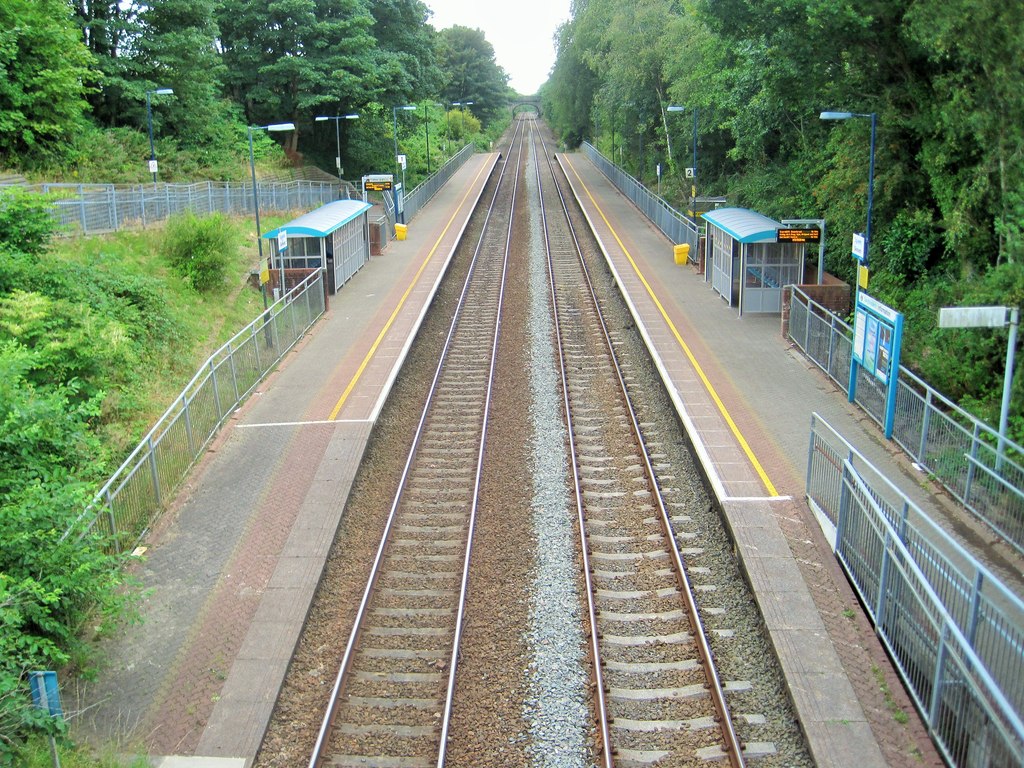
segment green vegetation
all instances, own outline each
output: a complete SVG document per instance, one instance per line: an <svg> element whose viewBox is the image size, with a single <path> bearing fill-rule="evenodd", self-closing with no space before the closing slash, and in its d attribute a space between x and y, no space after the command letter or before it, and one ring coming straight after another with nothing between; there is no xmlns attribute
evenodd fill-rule
<svg viewBox="0 0 1024 768"><path fill-rule="evenodd" d="M34 669L89 668L90 637L133 617L134 590L120 566L124 561L78 519L100 485L161 413L207 355L261 311L261 295L246 283L256 259L250 222L187 217L171 221L166 228L55 243L44 197L14 192L0 194L0 536L5 544L0 550L0 765L22 764L24 739L31 730L56 727L39 719L28 703L25 674ZM175 266L190 250L198 256Z"/></svg>
<svg viewBox="0 0 1024 768"><path fill-rule="evenodd" d="M850 254L851 232L865 230L870 120L821 121L822 110L877 115L870 292L907 315L903 363L989 424L997 425L1008 332L937 330L938 307L975 304L1021 306L1024 290L1024 89L1020 88L1024 19L1014 6L993 0L681 0L590 0L574 4L571 19L559 30L557 63L542 93L545 113L568 147L587 140L653 188L656 163L663 164L662 194L684 208L692 191L683 169L692 165L694 111L697 117L697 190L699 195L726 195L730 205L749 207L776 218L825 218L828 229L827 269L853 285L855 264ZM1019 442L1024 438L1024 376L1015 376L1010 430Z"/></svg>

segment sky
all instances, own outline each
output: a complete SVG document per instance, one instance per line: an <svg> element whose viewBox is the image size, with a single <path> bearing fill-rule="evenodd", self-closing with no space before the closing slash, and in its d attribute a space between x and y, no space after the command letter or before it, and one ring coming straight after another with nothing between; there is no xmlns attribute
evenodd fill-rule
<svg viewBox="0 0 1024 768"><path fill-rule="evenodd" d="M494 48L496 61L510 76L509 85L523 95L532 95L546 81L555 60L554 34L558 26L569 18L571 0L423 0L434 13L429 22L438 30L457 25L483 30L486 39Z"/></svg>

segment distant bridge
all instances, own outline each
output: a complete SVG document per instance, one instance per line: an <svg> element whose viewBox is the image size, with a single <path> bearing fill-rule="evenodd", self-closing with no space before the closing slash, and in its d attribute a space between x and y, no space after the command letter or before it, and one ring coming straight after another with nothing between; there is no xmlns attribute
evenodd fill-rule
<svg viewBox="0 0 1024 768"><path fill-rule="evenodd" d="M525 108L532 108L532 112L534 110L539 118L541 116L542 112L539 98L535 99L526 99L514 103L511 108L512 117L514 118L517 113L521 111L525 111Z"/></svg>

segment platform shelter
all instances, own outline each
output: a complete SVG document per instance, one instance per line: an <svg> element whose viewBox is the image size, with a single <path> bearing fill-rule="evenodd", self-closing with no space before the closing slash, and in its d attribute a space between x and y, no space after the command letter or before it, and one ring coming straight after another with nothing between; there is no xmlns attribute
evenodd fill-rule
<svg viewBox="0 0 1024 768"><path fill-rule="evenodd" d="M781 313L783 286L803 283L804 273L805 247L802 243L779 242L779 230L788 230L784 225L762 214L743 208L722 208L704 213L703 218L707 225L708 274L713 288L731 307L738 307L738 313Z"/></svg>
<svg viewBox="0 0 1024 768"><path fill-rule="evenodd" d="M328 293L333 294L370 259L370 241L368 213L372 206L359 200L348 199L331 202L262 235L271 242L271 272L276 273L283 265L285 272L325 268ZM283 252L279 252L279 236L283 229L287 234L287 246ZM289 276L289 286L293 278Z"/></svg>

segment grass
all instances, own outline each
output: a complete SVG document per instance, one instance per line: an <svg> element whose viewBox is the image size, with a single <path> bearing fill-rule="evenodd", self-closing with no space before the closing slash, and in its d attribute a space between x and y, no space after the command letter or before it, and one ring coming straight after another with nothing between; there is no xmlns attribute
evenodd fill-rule
<svg viewBox="0 0 1024 768"><path fill-rule="evenodd" d="M250 282L250 273L259 266L254 224L249 218L229 218L233 238L239 245L230 262L227 281L223 287L206 294L198 293L174 271L159 252L164 229L158 226L103 235L62 239L55 243L51 255L55 260L85 265L92 270L143 275L159 281L162 301L173 323L176 338L168 339L168 354L152 356L145 373L125 391L107 392L107 407L118 414L104 429L103 438L115 454L124 454L131 450L169 406L207 358L263 310L262 293ZM264 228L268 230L290 220L294 215L267 216Z"/></svg>
<svg viewBox="0 0 1024 768"><path fill-rule="evenodd" d="M887 708L890 712L894 720L901 725L906 725L909 721L909 716L894 700L890 689L885 679L883 670L876 665L872 665L872 672L883 694Z"/></svg>
<svg viewBox="0 0 1024 768"><path fill-rule="evenodd" d="M86 746L75 745L64 739L57 739L57 749L61 768L148 768L150 764L145 756L125 754L99 753ZM23 768L52 768L53 764L49 742L44 736L30 738L22 752Z"/></svg>

